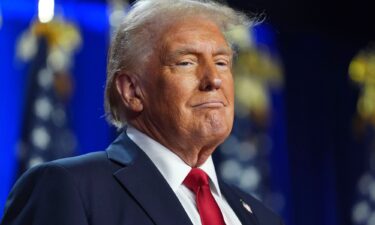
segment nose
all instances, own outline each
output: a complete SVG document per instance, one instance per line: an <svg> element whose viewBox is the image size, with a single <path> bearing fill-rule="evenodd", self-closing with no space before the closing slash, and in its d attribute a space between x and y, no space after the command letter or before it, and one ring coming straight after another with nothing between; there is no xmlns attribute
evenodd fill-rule
<svg viewBox="0 0 375 225"><path fill-rule="evenodd" d="M215 90L220 89L222 84L222 80L219 75L217 70L216 67L215 63L207 63L203 66L202 71L202 76L200 86L200 90L203 91L211 91Z"/></svg>

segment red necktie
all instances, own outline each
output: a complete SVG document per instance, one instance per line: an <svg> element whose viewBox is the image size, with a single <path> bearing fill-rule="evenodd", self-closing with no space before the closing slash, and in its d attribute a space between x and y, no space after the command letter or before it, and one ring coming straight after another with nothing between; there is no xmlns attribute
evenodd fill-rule
<svg viewBox="0 0 375 225"><path fill-rule="evenodd" d="M185 186L195 193L196 197L196 201L199 214L201 219L202 225L225 225L224 219L222 214L211 192L209 184L209 179L206 173L202 170L197 168L193 168L189 173L183 182Z"/></svg>

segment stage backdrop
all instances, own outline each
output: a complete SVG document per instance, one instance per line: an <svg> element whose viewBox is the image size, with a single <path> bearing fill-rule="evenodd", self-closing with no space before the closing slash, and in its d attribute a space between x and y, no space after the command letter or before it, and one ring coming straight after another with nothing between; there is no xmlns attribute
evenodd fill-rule
<svg viewBox="0 0 375 225"><path fill-rule="evenodd" d="M103 95L106 72L106 58L109 39L109 19L110 9L106 4L68 1L57 1L56 16L60 23L44 26L36 23L37 7L36 2L26 0L17 2L5 1L1 4L3 22L0 39L1 58L0 65L2 79L0 93L1 102L0 109L1 132L0 173L1 177L0 210L2 212L8 192L19 174L33 165L59 157L81 154L105 149L107 145L115 136L115 130L109 127L105 121L103 107ZM239 39L237 43L239 54L236 70L243 78L236 84L240 103L236 107L240 113L236 114L235 128L230 139L215 157L219 172L228 182L234 183L263 200L271 207L283 215L287 223L291 225L289 181L284 114L283 77L282 65L277 56L277 50L271 26L265 24L250 30L239 30L235 35ZM51 50L56 42L76 47L68 56L64 50L63 59L70 62L61 73L61 68L49 68L47 61L55 54ZM63 113L64 125L56 126L54 116ZM53 87L47 78L54 76Z"/></svg>

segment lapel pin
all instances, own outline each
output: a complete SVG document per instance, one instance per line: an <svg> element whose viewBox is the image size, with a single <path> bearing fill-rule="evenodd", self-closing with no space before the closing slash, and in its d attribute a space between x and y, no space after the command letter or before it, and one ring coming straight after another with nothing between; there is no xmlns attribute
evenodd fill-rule
<svg viewBox="0 0 375 225"><path fill-rule="evenodd" d="M241 199L240 200L241 202L243 207L250 213L253 213L251 207L245 202Z"/></svg>

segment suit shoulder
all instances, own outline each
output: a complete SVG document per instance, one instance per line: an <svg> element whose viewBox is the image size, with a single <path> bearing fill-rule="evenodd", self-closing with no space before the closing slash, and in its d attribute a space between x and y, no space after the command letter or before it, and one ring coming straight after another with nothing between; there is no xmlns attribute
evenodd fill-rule
<svg viewBox="0 0 375 225"><path fill-rule="evenodd" d="M112 161L108 159L106 151L98 151L100 152L95 152L78 156L61 159L50 162L43 166L48 167L58 167L63 169L67 171L73 178L75 180L80 183L85 182L92 182L98 179L110 178L114 172L120 168L120 166L116 164Z"/></svg>
<svg viewBox="0 0 375 225"><path fill-rule="evenodd" d="M91 166L93 168L98 166L98 164L106 164L108 160L106 160L106 154L103 150L103 152L96 152L74 157L70 157L52 161L40 164L27 170L18 180L16 184L25 182L33 180L38 180L45 177L52 178L59 178L64 177L70 174L79 173L79 171L86 171L84 172L90 171Z"/></svg>
<svg viewBox="0 0 375 225"><path fill-rule="evenodd" d="M100 188L107 184L112 176L113 171L118 167L108 159L106 152L102 151L83 155L75 157L66 158L44 163L29 169L17 180L10 193L6 204L5 221L14 221L18 218L25 218L21 220L26 222L27 218L35 214L35 209L45 208L48 213L51 207L51 201L65 209L60 212L68 212L74 215L79 212L79 218L84 218L87 216L80 216L86 214L89 203L87 195L94 188ZM85 224L83 223L69 223L72 224ZM43 217L38 219L47 219ZM48 223L39 223L43 225ZM51 215L58 213L54 212Z"/></svg>
<svg viewBox="0 0 375 225"><path fill-rule="evenodd" d="M5 208L2 224L53 224L52 220L59 218L62 222L64 218L79 218L76 223L69 223L72 224L86 224L85 220L86 216L85 208L79 192L76 183L70 173L63 167L50 162L39 165L32 168L27 171L19 178L9 194ZM51 206L51 202L56 205L64 209L64 211L55 211ZM33 218L31 223L29 218Z"/></svg>
<svg viewBox="0 0 375 225"><path fill-rule="evenodd" d="M105 151L97 151L99 152L94 152L82 155L55 160L48 163L46 164L53 165L57 165L68 168L84 167L89 166L105 163L106 163L107 159L108 159Z"/></svg>
<svg viewBox="0 0 375 225"><path fill-rule="evenodd" d="M107 157L106 152L103 151L99 152L95 152L79 156L71 157L60 159L53 161L44 163L34 167L26 171L17 181L15 186L22 186L25 184L29 185L38 182L48 180L55 180L58 182L64 182L66 179L71 181L76 184L81 183L85 181L94 180L102 175L105 176L112 173L116 168L113 164Z"/></svg>

